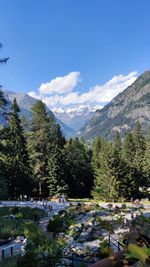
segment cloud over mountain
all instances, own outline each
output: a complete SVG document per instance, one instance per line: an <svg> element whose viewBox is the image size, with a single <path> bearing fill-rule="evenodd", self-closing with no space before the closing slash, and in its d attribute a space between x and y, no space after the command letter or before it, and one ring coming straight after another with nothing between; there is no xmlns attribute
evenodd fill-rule
<svg viewBox="0 0 150 267"><path fill-rule="evenodd" d="M77 85L80 80L80 72L76 71L72 72L70 72L70 73L62 77L56 77L56 78L51 80L50 82L46 83L42 83L39 89L39 92L42 94L55 94L53 93L60 94L64 94L69 92L73 90L73 88Z"/></svg>
<svg viewBox="0 0 150 267"><path fill-rule="evenodd" d="M103 85L97 84L99 85L94 86L85 92L82 93L76 90L75 90L77 85L81 80L79 71L75 71L61 77L57 77L49 82L47 83L42 83L38 91L38 92L33 91L28 94L31 96L43 100L53 111L62 110L69 112L69 110L77 110L82 108L84 110L83 106L88 106L89 109L95 110L102 107L106 103L110 101L117 95L130 85L136 80L137 76L137 72L135 71L131 72L127 75L120 74L115 76Z"/></svg>

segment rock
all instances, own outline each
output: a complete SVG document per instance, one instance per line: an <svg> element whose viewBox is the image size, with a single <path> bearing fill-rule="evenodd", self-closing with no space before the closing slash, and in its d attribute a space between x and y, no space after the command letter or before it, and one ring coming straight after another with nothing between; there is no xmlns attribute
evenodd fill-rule
<svg viewBox="0 0 150 267"><path fill-rule="evenodd" d="M92 241L94 238L93 234L85 232L82 232L78 240L80 243L87 242L88 241Z"/></svg>

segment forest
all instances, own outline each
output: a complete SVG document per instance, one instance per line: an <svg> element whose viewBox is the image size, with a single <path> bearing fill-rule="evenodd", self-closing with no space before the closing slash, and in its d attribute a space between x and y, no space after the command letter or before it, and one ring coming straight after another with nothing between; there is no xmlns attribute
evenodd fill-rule
<svg viewBox="0 0 150 267"><path fill-rule="evenodd" d="M66 140L61 131L59 126L47 112L45 104L39 99L32 109L32 117L29 124L20 116L20 110L15 98L12 104L11 112L6 113L5 108L7 101L1 89L0 91L0 108L6 118L8 123L6 127L1 126L0 131L0 199L18 199L21 195L25 195L36 198L45 198L64 193L71 198L81 198L86 197L99 199L107 201L116 200L127 200L133 197L139 198L142 190L146 191L150 183L150 137L145 139L140 123L136 123L135 128L133 132L127 132L123 138L120 137L119 132L114 132L114 139L110 141L97 137L93 142L87 143L82 139L76 138Z"/></svg>

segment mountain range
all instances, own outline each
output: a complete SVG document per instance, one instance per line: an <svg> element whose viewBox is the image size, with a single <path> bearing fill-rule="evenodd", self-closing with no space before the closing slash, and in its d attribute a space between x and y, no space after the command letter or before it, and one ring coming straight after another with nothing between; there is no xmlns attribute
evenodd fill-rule
<svg viewBox="0 0 150 267"><path fill-rule="evenodd" d="M31 118L31 109L33 105L37 102L37 99L34 98L28 95L29 94L18 93L11 91L3 90L4 92L5 97L7 100L7 104L6 108L7 112L9 112L11 108L11 103L15 97L20 108L20 114L21 116L24 115L28 122ZM75 130L68 126L60 120L56 118L51 110L47 107L46 107L48 114L54 118L55 120L60 126L63 133L66 138L69 138L75 135ZM0 112L0 124L4 124L6 123L4 117L3 117Z"/></svg>
<svg viewBox="0 0 150 267"><path fill-rule="evenodd" d="M130 130L133 130L136 122L139 121L143 128L145 134L147 134L150 123L150 71L146 71L136 79L134 83L128 87L121 93L118 95L108 104L102 109L95 112L93 116L89 121L78 133L79 136L84 138L87 140L92 140L97 136L101 136L108 139L112 139L115 131L119 131L122 137L124 133Z"/></svg>
<svg viewBox="0 0 150 267"><path fill-rule="evenodd" d="M139 121L143 128L145 134L147 134L150 122L150 71L146 71L136 79L136 81L117 96L103 108L94 112L85 107L82 111L77 110L68 112L67 111L59 112L53 112L47 107L47 111L49 115L54 117L55 121L60 124L63 133L66 138L72 137L76 135L85 139L89 141L94 139L95 137L100 136L111 140L114 136L115 131L119 131L122 137L128 130L133 130L136 122ZM16 98L21 110L21 115L24 115L30 121L31 115L31 108L36 102L38 100L28 95L29 94L18 93L10 91L4 91L6 97L8 101L7 107L7 111L9 111L11 107L12 100ZM0 114L0 124L5 124L4 119Z"/></svg>
<svg viewBox="0 0 150 267"><path fill-rule="evenodd" d="M68 111L59 112L55 111L54 114L57 118L64 122L65 124L74 129L76 133L91 119L94 114L94 112L89 110L89 109L90 108L86 107L81 110L77 110L77 109L73 111L67 112Z"/></svg>

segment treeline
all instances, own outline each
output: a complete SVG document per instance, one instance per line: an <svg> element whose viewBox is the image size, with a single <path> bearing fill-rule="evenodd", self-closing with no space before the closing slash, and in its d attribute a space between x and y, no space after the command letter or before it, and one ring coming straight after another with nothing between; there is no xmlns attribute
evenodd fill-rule
<svg viewBox="0 0 150 267"><path fill-rule="evenodd" d="M93 180L91 161L91 155L90 151L83 141L77 140L79 138L71 139L67 142L62 134L59 126L54 120L54 118L47 113L45 106L42 101L38 101L32 108L32 117L29 125L24 129L25 122L20 120L20 110L16 100L14 99L11 112L7 116L8 126L0 128L0 199L8 198L17 199L20 195L24 195L44 198L58 194L65 193L69 196L74 197L81 197L90 196ZM6 101L3 95L2 91L0 91L0 108L5 112Z"/></svg>
<svg viewBox="0 0 150 267"><path fill-rule="evenodd" d="M92 145L87 145L84 141L77 138L66 141L60 129L60 127L48 113L45 106L42 101L37 101L32 110L32 117L28 126L20 117L20 110L16 100L13 101L11 112L5 115L5 107L7 103L1 90L0 91L0 109L7 118L8 123L7 127L1 127L0 132L0 199L4 199L8 198L15 199L22 195L44 198L58 194L66 193L70 197L94 197L99 199L108 200L128 199L138 195L141 187L147 189L150 185L150 139L146 140L143 134L142 129L139 123L136 124L134 132L128 132L122 141L117 131L112 142L106 140L98 137Z"/></svg>
<svg viewBox="0 0 150 267"><path fill-rule="evenodd" d="M93 162L94 180L93 196L105 200L112 200L136 198L140 198L141 193L140 192L141 189L146 191L147 188L150 187L150 137L146 140L143 133L141 126L138 121L135 126L134 132L127 132L122 142L119 132L116 132L113 142L109 142L101 138L97 138L94 142L93 147Z"/></svg>

